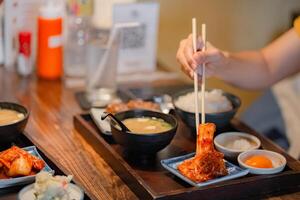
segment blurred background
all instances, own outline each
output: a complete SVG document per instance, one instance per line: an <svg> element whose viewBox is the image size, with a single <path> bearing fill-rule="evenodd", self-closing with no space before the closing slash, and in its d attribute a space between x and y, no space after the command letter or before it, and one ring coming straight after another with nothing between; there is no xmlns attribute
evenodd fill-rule
<svg viewBox="0 0 300 200"><path fill-rule="evenodd" d="M175 58L176 53L180 40L186 37L191 31L191 18L196 17L199 23L207 23L207 38L213 45L224 50L230 51L253 50L262 48L292 26L293 19L295 15L300 14L300 5L298 0L208 0L160 0L160 15L158 41L158 62L163 66L171 70L180 71L180 69ZM261 91L247 91L234 88L216 79L208 79L208 87L214 88L218 87L234 93L241 97L243 104L240 112L245 111L249 104L261 94ZM186 78L181 72L182 78Z"/></svg>
<svg viewBox="0 0 300 200"><path fill-rule="evenodd" d="M224 50L231 51L252 50L261 48L292 26L293 19L300 13L300 7L299 0L198 0L159 0L155 1L135 0L67 0L66 3L70 5L68 11L76 14L79 12L84 15L92 15L92 25L104 29L110 29L112 25L112 9L113 5L122 3L147 2L155 2L159 4L159 14L157 32L156 61L160 67L169 71L176 72L186 83L192 83L180 70L175 57L179 42L191 32L191 18L196 17L199 23L207 23L207 39L215 46ZM239 112L243 112L250 104L255 99L261 94L261 91L247 91L232 87L218 80L212 78L208 80L208 87L213 88L217 87L236 94L241 97L243 104ZM12 6L11 10L18 4L22 6L26 5L31 8L24 12L36 13L31 15L31 19L38 15L38 5L47 0L32 0L26 1L22 0L0 1L1 5L0 14L5 16L5 9L3 4L7 5L9 1ZM6 65L11 65L10 62L4 61L3 54L8 57L8 53L1 46L0 51L0 61ZM3 36L11 33L4 34L6 27L0 29L0 43L7 45L10 42L4 42ZM34 58L36 45L35 38L33 38L32 53ZM4 16L5 25L16 20L14 16L10 16L12 19L7 24ZM79 7L73 6L76 2L80 2L83 6ZM34 26L34 22L25 22L29 26ZM35 27L33 27L33 37L35 37ZM16 41L13 41L11 46L16 46Z"/></svg>

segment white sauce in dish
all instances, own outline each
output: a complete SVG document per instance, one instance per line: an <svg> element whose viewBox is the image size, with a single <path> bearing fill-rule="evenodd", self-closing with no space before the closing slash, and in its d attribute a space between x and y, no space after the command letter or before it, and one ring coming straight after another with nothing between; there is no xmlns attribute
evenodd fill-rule
<svg viewBox="0 0 300 200"><path fill-rule="evenodd" d="M227 143L225 146L227 148L241 151L245 151L251 149L253 146L252 142L251 142L247 139L243 138L239 138L237 139L236 139Z"/></svg>

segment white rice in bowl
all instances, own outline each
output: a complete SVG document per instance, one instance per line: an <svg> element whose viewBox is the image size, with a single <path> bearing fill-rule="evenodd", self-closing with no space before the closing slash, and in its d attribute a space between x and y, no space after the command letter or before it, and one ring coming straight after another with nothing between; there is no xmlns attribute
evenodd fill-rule
<svg viewBox="0 0 300 200"><path fill-rule="evenodd" d="M231 110L233 107L230 101L223 94L222 90L218 89L214 89L210 91L205 91L205 112L208 113L216 113L225 112ZM185 111L189 112L193 112L195 111L194 92L190 92L185 95L181 96L175 101L175 105L179 108ZM198 92L198 96L199 102L198 101L199 109L201 109L201 91Z"/></svg>

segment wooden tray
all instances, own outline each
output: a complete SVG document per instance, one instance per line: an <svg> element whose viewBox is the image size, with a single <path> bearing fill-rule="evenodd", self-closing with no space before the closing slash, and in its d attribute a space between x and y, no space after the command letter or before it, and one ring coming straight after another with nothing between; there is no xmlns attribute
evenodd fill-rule
<svg viewBox="0 0 300 200"><path fill-rule="evenodd" d="M112 137L101 134L93 122L89 114L82 114L74 117L74 125L76 129L93 147L105 160L122 179L140 199L187 199L192 200L201 198L201 200L212 199L236 199L265 197L276 194L280 194L300 190L300 162L296 160L287 154L279 147L263 136L255 132L245 125L237 120L233 120L231 126L227 130L234 130L246 132L256 136L262 141L262 148L278 152L285 156L287 160L287 165L284 171L278 174L272 175L248 175L241 178L199 188L191 186L177 178L162 167L160 163L160 160L186 154L194 151L195 147L195 142L190 133L190 131L180 119L177 133L170 145L158 153L155 158L134 158L127 155L122 150L121 146L114 143Z"/></svg>
<svg viewBox="0 0 300 200"><path fill-rule="evenodd" d="M0 191L0 200L16 200L18 196L18 192L24 187L27 185L18 185L20 186L16 186L7 188L1 188ZM66 175L42 152L37 148L37 149L39 153L45 161L50 167L52 169L55 171L55 175ZM24 135L22 135L13 143L16 145L20 147L23 147L35 145ZM90 198L85 194L84 200L90 200ZM0 149L1 151L9 147L5 147L1 146Z"/></svg>

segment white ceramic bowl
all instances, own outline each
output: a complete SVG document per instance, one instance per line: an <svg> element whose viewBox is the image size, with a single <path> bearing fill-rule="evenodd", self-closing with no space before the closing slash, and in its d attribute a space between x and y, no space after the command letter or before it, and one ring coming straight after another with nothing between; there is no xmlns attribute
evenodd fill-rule
<svg viewBox="0 0 300 200"><path fill-rule="evenodd" d="M18 194L18 200L31 200L35 199L34 192L34 184L30 184L22 189L20 191ZM78 200L83 200L84 198L84 193L82 189L76 185L71 183L70 183L68 188L67 190L71 198L71 199Z"/></svg>
<svg viewBox="0 0 300 200"><path fill-rule="evenodd" d="M264 150L249 150L251 151L246 151L242 153L238 156L238 161L239 165L243 168L249 169L249 172L253 174L273 174L281 172L285 167L286 163L286 158L282 155L278 153L272 151ZM250 157L256 155L263 155L270 159L272 161L273 167L274 168L256 168L245 164L246 159Z"/></svg>
<svg viewBox="0 0 300 200"><path fill-rule="evenodd" d="M259 148L261 144L260 140L256 137L247 133L239 132L225 132L221 134L220 134L215 137L214 142L216 149L224 154L225 158L229 159L234 160L238 157L239 154L245 151L250 150L258 149ZM238 139L245 139L251 142L251 147L242 150L230 148L228 146L229 143L232 142Z"/></svg>

